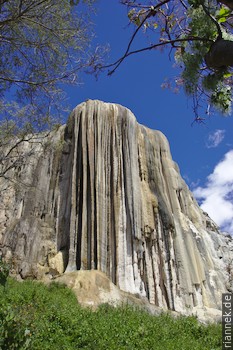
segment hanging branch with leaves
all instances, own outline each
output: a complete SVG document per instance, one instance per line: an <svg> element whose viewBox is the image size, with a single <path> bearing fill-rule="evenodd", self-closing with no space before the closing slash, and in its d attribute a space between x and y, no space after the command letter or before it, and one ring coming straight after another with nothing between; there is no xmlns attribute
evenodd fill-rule
<svg viewBox="0 0 233 350"><path fill-rule="evenodd" d="M224 114L229 114L231 110L232 90L232 73L231 68L233 64L232 8L224 1L225 5L215 0L178 0L152 1L147 0L142 2L125 0L121 0L121 4L128 7L128 18L131 25L135 26L134 32L123 55L117 61L99 68L104 69L109 69L108 75L112 75L129 56L146 51L150 51L163 48L170 48L170 57L172 52L180 75L175 78L176 89L182 87L187 95L192 97L195 120L205 120L203 113L210 114L213 107ZM151 42L143 47L135 48L137 40L137 36L140 31L144 31Z"/></svg>

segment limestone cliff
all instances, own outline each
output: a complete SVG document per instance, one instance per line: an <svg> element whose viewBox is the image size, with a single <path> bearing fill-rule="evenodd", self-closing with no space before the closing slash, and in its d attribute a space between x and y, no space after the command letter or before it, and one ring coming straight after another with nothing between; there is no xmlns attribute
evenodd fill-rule
<svg viewBox="0 0 233 350"><path fill-rule="evenodd" d="M55 274L72 271L98 269L107 275L121 290L147 297L150 303L163 308L184 312L198 308L221 308L221 293L232 290L232 275L233 243L231 238L220 233L214 223L199 207L181 176L178 167L172 160L167 139L161 132L151 130L138 124L132 112L119 105L88 100L74 109L67 124L43 139L41 143L34 145L34 152L27 164L17 170L17 181L4 191L6 187L6 180L0 178L0 250L7 259L12 258L16 274L20 274L22 278L32 276L40 279L45 274ZM20 146L22 151L31 145L24 144ZM26 181L27 185L19 184Z"/></svg>

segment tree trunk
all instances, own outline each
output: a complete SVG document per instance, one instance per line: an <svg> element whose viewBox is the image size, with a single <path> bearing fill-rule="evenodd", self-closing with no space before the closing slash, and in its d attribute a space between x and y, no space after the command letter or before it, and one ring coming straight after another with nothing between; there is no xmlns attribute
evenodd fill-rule
<svg viewBox="0 0 233 350"><path fill-rule="evenodd" d="M226 40L220 39L213 43L208 53L206 54L205 59L207 66L211 68L215 68L215 69L233 66L233 41Z"/></svg>

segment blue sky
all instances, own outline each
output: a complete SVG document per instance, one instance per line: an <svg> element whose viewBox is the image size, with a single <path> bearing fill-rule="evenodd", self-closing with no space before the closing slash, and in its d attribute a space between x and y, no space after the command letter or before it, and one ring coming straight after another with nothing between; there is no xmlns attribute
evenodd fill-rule
<svg viewBox="0 0 233 350"><path fill-rule="evenodd" d="M157 129L163 132L169 140L171 151L173 158L179 165L182 176L196 196L203 207L210 215L223 229L233 233L233 116L225 117L218 115L213 115L206 120L205 124L192 124L194 117L192 109L192 104L182 92L175 94L167 89L162 89L161 85L166 78L171 78L177 75L178 71L173 66L174 62L169 60L167 52L154 51L137 54L126 59L114 74L109 77L106 72L101 74L97 81L92 75L82 75L82 84L78 87L68 89L69 101L73 107L87 99L98 99L108 102L118 103L130 109L135 115L139 123L143 124L153 129ZM109 45L110 49L108 62L112 63L123 54L132 33L132 28L128 27L127 11L126 7L120 5L118 0L98 0L96 5L97 13L93 16L96 36L93 42L100 45ZM146 38L141 34L133 47L138 48L146 46Z"/></svg>

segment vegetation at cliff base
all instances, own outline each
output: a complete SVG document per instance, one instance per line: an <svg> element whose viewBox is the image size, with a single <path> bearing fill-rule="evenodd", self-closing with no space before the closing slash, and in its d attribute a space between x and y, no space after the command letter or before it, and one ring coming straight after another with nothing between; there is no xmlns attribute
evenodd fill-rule
<svg viewBox="0 0 233 350"><path fill-rule="evenodd" d="M9 278L5 287L0 285L0 350L28 349L49 350L57 349L70 350L74 349L101 350L132 350L136 349L151 350L221 350L221 325L210 325L206 326L199 324L195 317L181 317L176 319L166 314L158 316L152 316L145 312L126 306L115 308L108 305L103 305L95 312L83 308L79 305L73 292L63 285L54 283L49 286L33 281L18 282L13 279Z"/></svg>

